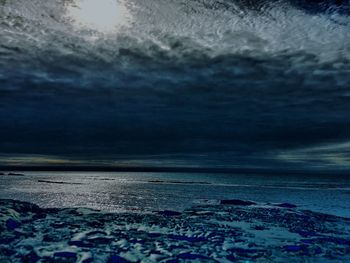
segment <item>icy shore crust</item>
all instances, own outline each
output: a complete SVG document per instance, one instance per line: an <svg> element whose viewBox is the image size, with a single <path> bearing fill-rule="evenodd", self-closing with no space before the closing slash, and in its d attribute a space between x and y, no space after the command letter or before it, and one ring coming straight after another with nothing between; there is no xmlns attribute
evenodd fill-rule
<svg viewBox="0 0 350 263"><path fill-rule="evenodd" d="M203 262L292 262L350 262L350 219L302 210L291 204L257 204L251 201L235 200L222 200L220 205L203 205L194 207L183 212L161 211L150 214L118 213L107 213L83 208L73 209L43 209L33 204L11 200L0 200L0 262L7 262Z"/></svg>

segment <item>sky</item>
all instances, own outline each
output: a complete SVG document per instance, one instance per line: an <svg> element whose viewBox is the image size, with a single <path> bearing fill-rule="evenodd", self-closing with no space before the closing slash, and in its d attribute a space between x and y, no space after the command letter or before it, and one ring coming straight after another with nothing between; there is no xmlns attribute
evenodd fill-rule
<svg viewBox="0 0 350 263"><path fill-rule="evenodd" d="M67 4L41 3L42 9L38 10L28 3L23 5L11 4L0 5L2 25L0 38L0 165L124 165L244 167L267 167L299 169L344 169L349 167L348 147L350 138L349 98L350 40L347 18L340 13L314 15L297 6L272 7L267 15L241 9L247 14L243 18L230 7L225 9L202 6L196 1L186 4L182 1L154 3L146 0L142 5L134 1L105 1L98 5L92 0L81 0L72 5Z"/></svg>

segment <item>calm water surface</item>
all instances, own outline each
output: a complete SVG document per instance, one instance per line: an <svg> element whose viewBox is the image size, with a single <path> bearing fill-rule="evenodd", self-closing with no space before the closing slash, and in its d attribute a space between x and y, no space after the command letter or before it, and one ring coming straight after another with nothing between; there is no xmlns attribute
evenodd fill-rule
<svg viewBox="0 0 350 263"><path fill-rule="evenodd" d="M215 203L222 199L235 198L253 200L259 202L287 202L294 203L304 209L350 217L350 178L324 175L293 176L289 175L253 175L237 174L233 175L172 173L132 173L122 172L118 173L88 172L26 172L24 176L10 176L6 175L0 177L0 198L6 198L17 199L32 202L44 207L87 207L109 211L128 211L147 212L165 209L182 210L198 203Z"/></svg>

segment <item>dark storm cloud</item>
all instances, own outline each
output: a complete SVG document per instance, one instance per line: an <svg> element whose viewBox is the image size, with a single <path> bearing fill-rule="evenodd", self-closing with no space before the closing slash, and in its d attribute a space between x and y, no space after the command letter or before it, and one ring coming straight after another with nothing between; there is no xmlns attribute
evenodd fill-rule
<svg viewBox="0 0 350 263"><path fill-rule="evenodd" d="M232 152L242 156L256 154L263 156L265 152L297 148L327 142L347 140L350 132L350 121L347 114L350 109L345 86L334 86L334 72L320 76L314 75L312 71L286 73L286 68L281 61L268 61L226 57L193 64L187 68L170 66L147 71L112 73L103 71L91 73L90 78L54 73L43 78L33 76L2 80L1 86L0 119L1 124L0 135L1 150L3 154L30 154L88 156L142 155L223 153ZM317 81L307 84L309 78Z"/></svg>

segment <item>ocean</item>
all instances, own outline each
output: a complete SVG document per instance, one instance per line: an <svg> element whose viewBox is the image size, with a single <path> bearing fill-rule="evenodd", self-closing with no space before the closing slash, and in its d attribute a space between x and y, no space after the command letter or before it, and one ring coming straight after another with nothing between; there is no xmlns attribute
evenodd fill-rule
<svg viewBox="0 0 350 263"><path fill-rule="evenodd" d="M167 210L182 211L197 205L216 204L225 199L235 199L250 200L264 204L291 203L297 205L299 209L303 209L350 218L350 178L346 176L328 175L302 175L236 174L170 173L88 172L25 172L23 176L14 176L4 175L0 176L0 199L14 199L34 203L42 207L59 208L86 207L101 210L105 212L139 212L146 213Z"/></svg>
<svg viewBox="0 0 350 263"><path fill-rule="evenodd" d="M53 0L0 0L0 170L32 172L0 173L0 262L308 262L350 262L350 0ZM64 172L80 168L85 172Z"/></svg>

